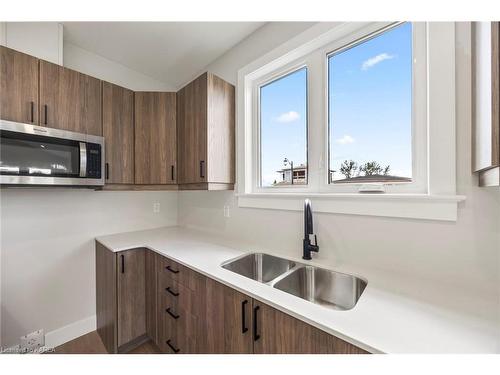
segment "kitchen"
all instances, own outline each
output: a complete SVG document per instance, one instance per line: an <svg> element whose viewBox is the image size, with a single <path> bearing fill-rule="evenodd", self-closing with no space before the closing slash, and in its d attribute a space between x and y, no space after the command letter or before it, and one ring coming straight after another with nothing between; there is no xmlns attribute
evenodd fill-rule
<svg viewBox="0 0 500 375"><path fill-rule="evenodd" d="M500 350L500 304L499 75L499 22L15 22L0 22L1 220L1 348L6 353L53 352L63 354L131 353L196 354L446 354L498 354ZM402 100L397 112L383 100ZM291 177L285 182L278 182L286 169ZM294 167L306 172L294 179ZM345 104L354 91L358 99ZM381 81L386 90L372 88Z"/></svg>

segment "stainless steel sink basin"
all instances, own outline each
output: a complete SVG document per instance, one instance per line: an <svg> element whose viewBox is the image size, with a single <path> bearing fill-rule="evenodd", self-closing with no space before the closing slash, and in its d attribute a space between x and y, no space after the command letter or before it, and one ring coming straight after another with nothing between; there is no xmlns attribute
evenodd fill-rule
<svg viewBox="0 0 500 375"><path fill-rule="evenodd" d="M316 267L308 266L303 266L298 268L277 282L274 287L278 289L314 303L338 310L347 310L351 309L355 306L366 286L367 282L354 276Z"/></svg>
<svg viewBox="0 0 500 375"><path fill-rule="evenodd" d="M367 285L366 281L355 276L313 266L262 253L253 253L229 261L223 264L222 267L238 274L265 284L287 293L325 307L337 310L350 310L355 306Z"/></svg>
<svg viewBox="0 0 500 375"><path fill-rule="evenodd" d="M281 258L261 253L254 253L228 262L222 265L223 268L260 282L263 283L268 283L291 269L295 266L295 263L286 259Z"/></svg>

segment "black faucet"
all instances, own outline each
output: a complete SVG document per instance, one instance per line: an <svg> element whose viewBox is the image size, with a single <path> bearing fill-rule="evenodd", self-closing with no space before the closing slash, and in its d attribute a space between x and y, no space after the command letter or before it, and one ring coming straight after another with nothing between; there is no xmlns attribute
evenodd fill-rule
<svg viewBox="0 0 500 375"><path fill-rule="evenodd" d="M310 240L310 235L313 234L313 221L312 216L311 203L309 199L306 199L304 205L304 228L303 251L303 259L308 260L312 260L311 253L312 251L317 252L319 251L319 247L317 244L317 238L314 234L314 246Z"/></svg>

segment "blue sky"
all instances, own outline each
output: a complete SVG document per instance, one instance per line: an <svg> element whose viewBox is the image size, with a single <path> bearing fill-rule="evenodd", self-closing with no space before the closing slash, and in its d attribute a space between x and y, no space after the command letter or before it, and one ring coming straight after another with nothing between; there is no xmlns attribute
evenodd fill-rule
<svg viewBox="0 0 500 375"><path fill-rule="evenodd" d="M390 165L392 175L411 177L411 102L412 68L411 23L405 23L374 38L329 58L329 112L330 142L330 168L337 170L344 159L353 159L360 164L374 159L383 166ZM297 165L306 162L306 89L307 72L304 68L261 88L262 180L263 186L267 186L280 177L275 172L283 166L283 160L286 156ZM344 178L336 172L334 179Z"/></svg>

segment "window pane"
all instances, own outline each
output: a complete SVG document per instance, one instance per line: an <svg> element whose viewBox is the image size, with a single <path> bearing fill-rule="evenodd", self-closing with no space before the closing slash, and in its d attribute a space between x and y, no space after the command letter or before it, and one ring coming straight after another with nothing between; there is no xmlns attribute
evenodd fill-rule
<svg viewBox="0 0 500 375"><path fill-rule="evenodd" d="M261 87L260 92L261 149L261 186L266 187L276 186L301 185L307 184L307 68L302 68Z"/></svg>
<svg viewBox="0 0 500 375"><path fill-rule="evenodd" d="M392 182L410 182L412 175L412 145L411 141L412 125L412 23L405 23L341 52L330 56L328 61L329 73L329 134L330 182L367 182L371 181Z"/></svg>

